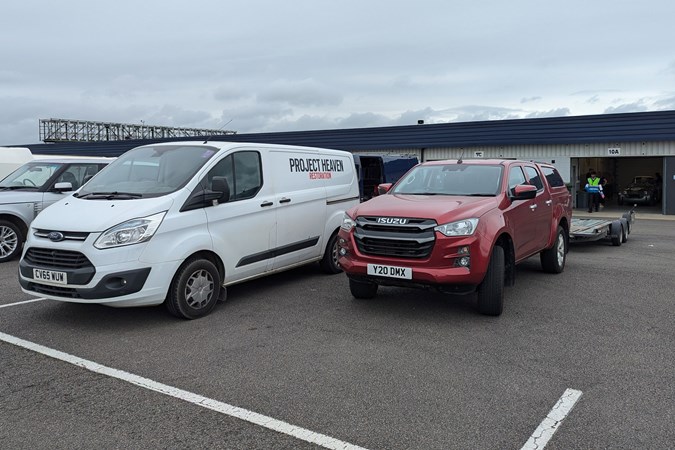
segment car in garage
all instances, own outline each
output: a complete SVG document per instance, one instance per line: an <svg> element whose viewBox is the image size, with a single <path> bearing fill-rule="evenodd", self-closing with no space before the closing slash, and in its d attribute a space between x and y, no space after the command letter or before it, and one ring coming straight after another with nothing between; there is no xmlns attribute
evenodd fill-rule
<svg viewBox="0 0 675 450"><path fill-rule="evenodd" d="M64 157L49 157L36 159L23 165L0 181L0 264L20 255L31 221L44 209L67 196L79 188L115 158L75 157L62 156Z"/></svg>
<svg viewBox="0 0 675 450"><path fill-rule="evenodd" d="M619 205L628 204L655 205L660 199L660 187L655 176L635 176L630 184L625 188L619 191L618 198Z"/></svg>

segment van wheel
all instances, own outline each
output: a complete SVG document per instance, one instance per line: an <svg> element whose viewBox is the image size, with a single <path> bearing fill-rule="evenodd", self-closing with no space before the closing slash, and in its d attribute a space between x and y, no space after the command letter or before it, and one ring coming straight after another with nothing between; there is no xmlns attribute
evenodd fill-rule
<svg viewBox="0 0 675 450"><path fill-rule="evenodd" d="M487 272L484 279L477 289L478 303L478 309L481 314L494 316L498 316L502 313L503 307L505 272L505 262L504 249L499 246L495 246L489 263Z"/></svg>
<svg viewBox="0 0 675 450"><path fill-rule="evenodd" d="M215 265L206 259L193 259L187 261L180 267L172 282L168 296L165 302L169 312L176 317L188 319L195 319L209 314L217 303L220 295L221 283L220 275Z"/></svg>
<svg viewBox="0 0 675 450"><path fill-rule="evenodd" d="M9 221L0 220L0 263L8 261L16 257L21 251L22 245L24 238L19 228L13 223Z"/></svg>
<svg viewBox="0 0 675 450"><path fill-rule="evenodd" d="M338 236L336 231L331 237L328 242L323 256L320 262L320 266L323 271L328 274L336 274L342 272L342 270L338 261L339 256L338 251Z"/></svg>
<svg viewBox="0 0 675 450"><path fill-rule="evenodd" d="M564 269L567 251L567 236L565 230L560 226L558 226L556 238L552 247L542 251L540 254L540 259L541 265L544 271L550 273L561 273Z"/></svg>
<svg viewBox="0 0 675 450"><path fill-rule="evenodd" d="M364 281L356 281L352 279L349 279L349 285L352 296L357 299L371 299L375 297L377 293L378 289L378 284L370 282Z"/></svg>

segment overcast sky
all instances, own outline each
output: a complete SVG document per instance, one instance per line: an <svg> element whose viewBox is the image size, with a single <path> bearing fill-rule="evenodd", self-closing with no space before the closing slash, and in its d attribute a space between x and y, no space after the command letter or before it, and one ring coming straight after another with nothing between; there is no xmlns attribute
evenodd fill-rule
<svg viewBox="0 0 675 450"><path fill-rule="evenodd" d="M483 1L426 0L422 1L376 0L243 0L118 0L111 2L68 0L3 1L0 10L0 146L39 143L39 119L54 118L235 130L240 133L404 125L416 124L419 118L431 123L648 111L675 109L675 2L671 0L571 0L552 2L539 0Z"/></svg>

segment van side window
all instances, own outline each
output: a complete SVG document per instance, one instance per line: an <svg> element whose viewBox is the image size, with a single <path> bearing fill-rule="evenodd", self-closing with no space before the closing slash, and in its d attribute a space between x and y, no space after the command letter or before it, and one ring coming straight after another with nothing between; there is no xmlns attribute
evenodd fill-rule
<svg viewBox="0 0 675 450"><path fill-rule="evenodd" d="M534 167L530 166L525 166L525 171L529 179L529 184L537 187L537 191L543 190L543 183L540 176L538 171Z"/></svg>
<svg viewBox="0 0 675 450"><path fill-rule="evenodd" d="M253 198L262 187L262 168L260 156L258 152L250 151L242 151L227 156L217 163L209 172L207 177L209 188L211 188L212 181L215 176L226 177L230 190L230 201L234 201Z"/></svg>

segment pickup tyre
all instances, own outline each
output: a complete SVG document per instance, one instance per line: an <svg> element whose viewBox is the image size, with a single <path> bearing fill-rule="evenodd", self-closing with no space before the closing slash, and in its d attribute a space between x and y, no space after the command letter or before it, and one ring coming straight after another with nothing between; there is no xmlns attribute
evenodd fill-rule
<svg viewBox="0 0 675 450"><path fill-rule="evenodd" d="M545 250L540 253L540 259L542 268L545 272L557 274L563 272L566 260L568 236L565 230L560 226L558 226L556 238L552 247Z"/></svg>
<svg viewBox="0 0 675 450"><path fill-rule="evenodd" d="M487 272L483 281L478 287L477 292L478 309L481 314L496 316L500 315L503 309L505 274L505 256L504 249L499 246L495 246L491 256Z"/></svg>

